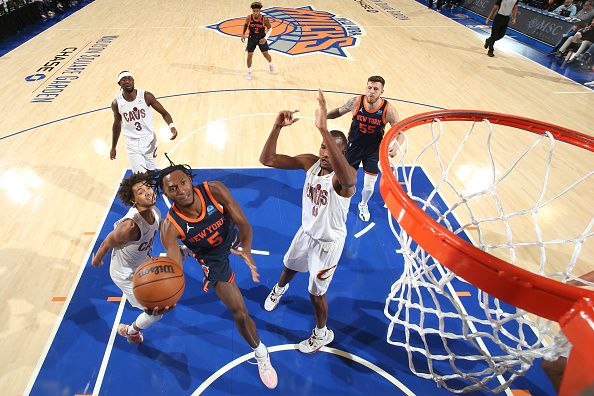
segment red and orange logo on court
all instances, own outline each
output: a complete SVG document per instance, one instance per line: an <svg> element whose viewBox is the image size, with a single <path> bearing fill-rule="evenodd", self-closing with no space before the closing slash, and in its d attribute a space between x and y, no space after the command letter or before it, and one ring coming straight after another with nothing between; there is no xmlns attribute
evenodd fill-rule
<svg viewBox="0 0 594 396"><path fill-rule="evenodd" d="M296 8L274 7L260 11L271 21L272 33L268 41L269 49L293 56L320 52L336 56L349 57L345 49L356 45L360 37L364 34L363 29L349 19L341 17L326 11L315 10L310 6ZM225 20L206 27L217 31L222 34L237 37L241 37L246 16Z"/></svg>

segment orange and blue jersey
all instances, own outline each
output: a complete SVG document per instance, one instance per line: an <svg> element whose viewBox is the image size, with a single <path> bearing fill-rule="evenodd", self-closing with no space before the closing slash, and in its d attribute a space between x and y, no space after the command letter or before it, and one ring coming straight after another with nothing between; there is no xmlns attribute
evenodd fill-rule
<svg viewBox="0 0 594 396"><path fill-rule="evenodd" d="M265 37L266 33L265 18L262 14L259 20L254 20L252 15L249 15L248 19L249 37L251 39L255 39L259 40Z"/></svg>
<svg viewBox="0 0 594 396"><path fill-rule="evenodd" d="M387 108L389 104L387 100L380 98L382 102L377 110L373 111L368 110L367 103L365 99L365 95L361 95L357 101L357 104L352 113L352 121L348 137L349 145L363 146L367 147L374 146L379 146L383 137L386 121Z"/></svg>
<svg viewBox="0 0 594 396"><path fill-rule="evenodd" d="M196 199L200 200L202 211L198 218L189 218L179 211L174 203L166 216L179 232L181 241L195 254L197 260L204 256L216 255L220 252L227 255L229 254L229 248L235 241L237 237L237 233L233 222L222 206L214 198L207 182L194 187Z"/></svg>

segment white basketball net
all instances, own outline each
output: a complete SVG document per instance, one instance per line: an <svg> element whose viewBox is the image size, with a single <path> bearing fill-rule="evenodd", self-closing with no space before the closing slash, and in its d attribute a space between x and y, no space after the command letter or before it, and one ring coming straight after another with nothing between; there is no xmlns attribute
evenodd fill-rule
<svg viewBox="0 0 594 396"><path fill-rule="evenodd" d="M536 135L513 128L497 126L497 130L509 128L521 133L524 141L516 141L516 137L502 133L495 136L493 124L486 120L482 122L442 122L436 119L431 123L403 133L402 143L392 142L399 151L393 161L398 181L413 200L440 224L458 236L466 233L475 246L515 265L523 266L524 251L530 251L533 272L565 282L583 274L583 269L574 268L587 242L591 249L594 220L592 209L574 213L581 221L572 235L550 237L545 212L573 201L580 193L590 197L594 189L591 153L555 140L550 133ZM515 378L524 374L531 366L535 357L553 359L568 352L571 346L560 331L557 324L508 305L466 283L432 257L393 221L393 217L388 213L390 226L399 243L404 260L402 275L392 286L385 305L385 314L390 320L387 336L388 343L405 349L410 369L420 377L430 379L452 392L460 393L481 389L499 392L506 390ZM560 187L550 183L558 162L568 161L570 165L576 158L559 158L555 149L563 145L580 152L590 160L580 165L589 169L575 172L577 176ZM518 202L506 202L500 191L507 189L511 179L523 180L521 169L538 167L538 175L527 175L538 190L524 208L517 208ZM432 191L417 191L418 177L430 167L437 170L429 175L433 180ZM463 162L471 152L473 159L480 153L483 157L479 172L473 175ZM474 204L479 201L491 203L492 213L486 215L475 209ZM559 249L565 251L550 264L546 256ZM460 297L456 294L466 287L473 292L470 297ZM449 132L450 124L457 124L458 134ZM425 140L413 147L420 133L425 135ZM502 148L508 158L504 161L499 159ZM522 224L520 232L515 231L519 219ZM445 200L448 205L438 204L440 199ZM471 315L465 307L473 306ZM517 190L524 189L516 182Z"/></svg>

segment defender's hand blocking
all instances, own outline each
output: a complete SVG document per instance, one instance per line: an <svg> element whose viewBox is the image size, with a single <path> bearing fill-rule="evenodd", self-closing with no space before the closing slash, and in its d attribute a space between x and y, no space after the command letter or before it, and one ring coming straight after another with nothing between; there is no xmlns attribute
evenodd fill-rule
<svg viewBox="0 0 594 396"><path fill-rule="evenodd" d="M319 109L315 111L316 117L315 124L318 129L327 129L327 112L326 101L323 94L322 89L318 89L318 97Z"/></svg>
<svg viewBox="0 0 594 396"><path fill-rule="evenodd" d="M252 277L252 280L257 283L259 283L259 279L260 275L258 274L256 265L251 254L251 252L247 252L242 250L230 249L231 253L232 253L239 256L243 259L250 269Z"/></svg>
<svg viewBox="0 0 594 396"><path fill-rule="evenodd" d="M289 126L293 124L299 120L299 118L293 118L293 115L298 112L300 111L298 110L291 111L285 110L284 111L280 111L275 121L275 126L277 126L281 128L287 126Z"/></svg>

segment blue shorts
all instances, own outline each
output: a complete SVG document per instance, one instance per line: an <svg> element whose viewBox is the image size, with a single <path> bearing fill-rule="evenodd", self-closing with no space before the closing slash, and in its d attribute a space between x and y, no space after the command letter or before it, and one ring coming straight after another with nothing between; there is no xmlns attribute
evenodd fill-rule
<svg viewBox="0 0 594 396"><path fill-rule="evenodd" d="M259 44L260 39L256 39L248 38L246 49L247 52L251 53L255 51L256 46L259 47L261 52L267 52L269 49L268 43L263 44Z"/></svg>

